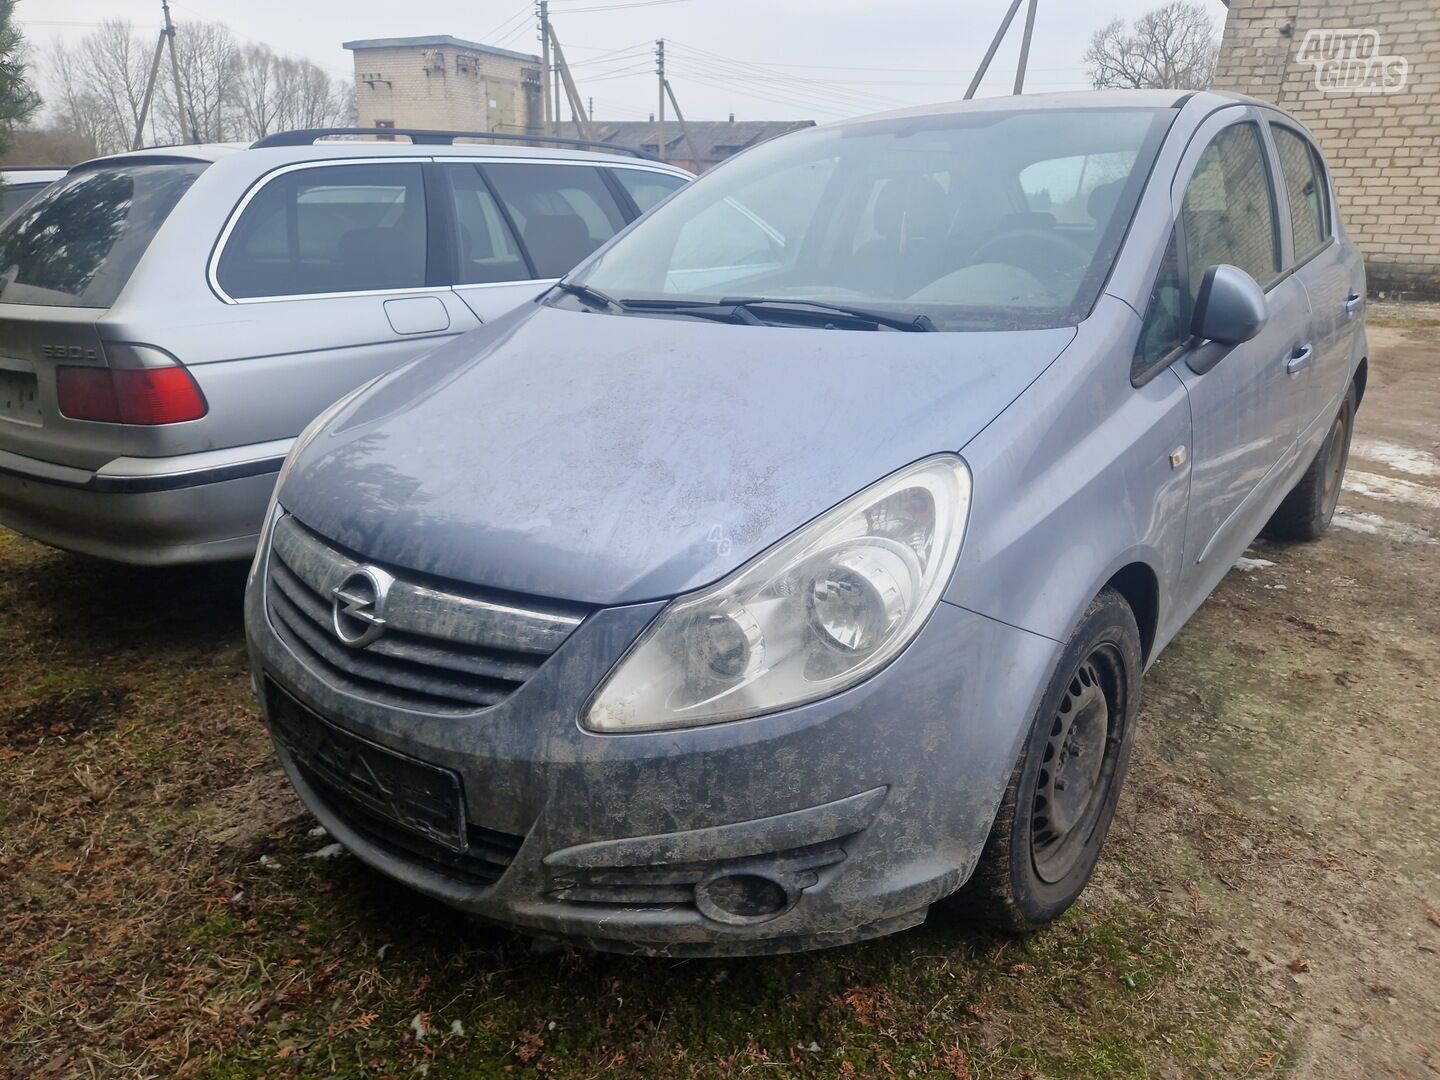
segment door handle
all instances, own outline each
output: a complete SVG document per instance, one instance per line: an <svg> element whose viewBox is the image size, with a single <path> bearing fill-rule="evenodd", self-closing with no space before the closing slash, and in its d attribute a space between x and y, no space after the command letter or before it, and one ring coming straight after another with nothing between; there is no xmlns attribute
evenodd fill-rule
<svg viewBox="0 0 1440 1080"><path fill-rule="evenodd" d="M1357 292L1349 294L1344 303L1344 307L1346 314L1354 314L1362 304L1364 299L1363 295Z"/></svg>
<svg viewBox="0 0 1440 1080"><path fill-rule="evenodd" d="M1313 359L1314 349L1308 344L1296 348L1286 362L1287 373L1292 376L1296 375L1309 366Z"/></svg>

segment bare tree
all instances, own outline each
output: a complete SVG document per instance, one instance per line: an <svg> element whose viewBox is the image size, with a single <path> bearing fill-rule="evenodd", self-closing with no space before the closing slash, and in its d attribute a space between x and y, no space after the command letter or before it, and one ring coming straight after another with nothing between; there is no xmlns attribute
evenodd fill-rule
<svg viewBox="0 0 1440 1080"><path fill-rule="evenodd" d="M227 137L228 119L240 70L241 51L228 27L218 23L187 22L177 26L175 43L186 114L183 118L176 103L173 80L160 79L161 131L168 142L189 142L193 133L201 142L221 142Z"/></svg>
<svg viewBox="0 0 1440 1080"><path fill-rule="evenodd" d="M1130 30L1119 17L1094 33L1083 57L1094 88L1137 88L1204 89L1213 78L1219 45L1215 25L1203 7L1193 0L1174 0L1139 17Z"/></svg>
<svg viewBox="0 0 1440 1080"><path fill-rule="evenodd" d="M71 47L58 42L51 51L49 68L59 125L74 131L105 154L128 148L138 121L149 72L151 46L135 34L130 23L112 19Z"/></svg>
<svg viewBox="0 0 1440 1080"><path fill-rule="evenodd" d="M354 91L348 80L335 79L310 60L280 57L264 44L240 45L223 23L178 23L175 41L186 116L181 116L168 66L162 67L148 125L154 142L189 142L193 131L203 142L258 138L285 128L331 126L354 122ZM109 22L71 46L59 45L52 50L48 71L52 102L52 123L108 154L129 147L137 124L155 42L136 35L128 22Z"/></svg>

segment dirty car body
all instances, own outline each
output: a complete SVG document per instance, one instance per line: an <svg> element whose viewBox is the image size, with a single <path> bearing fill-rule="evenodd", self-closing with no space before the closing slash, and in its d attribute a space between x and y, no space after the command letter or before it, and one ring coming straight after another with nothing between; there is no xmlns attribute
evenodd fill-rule
<svg viewBox="0 0 1440 1080"><path fill-rule="evenodd" d="M1094 866L1125 771L1141 675L1262 527L1288 518L1315 475L1325 527L1364 375L1363 274L1308 134L1279 110L1231 95L1148 92L1006 99L908 111L798 133L740 156L680 193L539 300L340 401L302 436L283 473L247 589L246 620L257 689L286 774L320 821L361 860L433 897L518 929L613 949L677 955L772 952L839 944L911 927L958 890L960 908L1014 929L1043 925L1075 900Z"/></svg>

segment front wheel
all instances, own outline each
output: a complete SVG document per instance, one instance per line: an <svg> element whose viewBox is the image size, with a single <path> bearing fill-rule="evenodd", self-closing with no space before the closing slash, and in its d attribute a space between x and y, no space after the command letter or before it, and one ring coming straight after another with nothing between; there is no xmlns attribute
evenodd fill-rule
<svg viewBox="0 0 1440 1080"><path fill-rule="evenodd" d="M1127 769L1134 738L1142 669L1139 633L1132 610L1119 593L1107 587L1091 603L1065 649L1034 721L1023 752L1012 774L990 834L972 877L952 903L959 916L1010 932L1025 932L1052 922L1075 902L1093 873L1114 814Z"/></svg>
<svg viewBox="0 0 1440 1080"><path fill-rule="evenodd" d="M1318 539L1330 525L1339 499L1348 462L1356 405L1356 391L1352 384L1323 444L1305 473L1279 506L1262 531L1266 538L1275 540L1304 541Z"/></svg>

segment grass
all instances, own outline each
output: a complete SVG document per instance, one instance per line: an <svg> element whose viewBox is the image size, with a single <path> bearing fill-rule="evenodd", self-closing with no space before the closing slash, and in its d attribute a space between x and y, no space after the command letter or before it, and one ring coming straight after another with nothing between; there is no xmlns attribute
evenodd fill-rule
<svg viewBox="0 0 1440 1080"><path fill-rule="evenodd" d="M1288 1054L1285 1018L1252 989L1251 961L1234 950L1216 949L1214 918L1168 884L1205 872L1196 851L1121 848L1083 904L1048 932L1023 941L994 938L940 921L890 939L816 954L750 960L658 961L548 948L472 921L367 871L351 858L306 858L324 844L281 779L251 700L238 619L241 572L232 568L163 573L110 568L0 535L0 783L19 795L0 802L0 1073L193 1077L360 1077L647 1076L1110 1077L1268 1075Z"/></svg>

